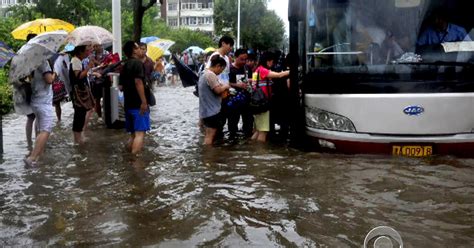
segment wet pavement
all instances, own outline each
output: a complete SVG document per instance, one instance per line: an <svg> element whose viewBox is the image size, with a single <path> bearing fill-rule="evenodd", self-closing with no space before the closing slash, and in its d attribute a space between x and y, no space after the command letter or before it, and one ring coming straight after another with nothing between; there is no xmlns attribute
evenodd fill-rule
<svg viewBox="0 0 474 248"><path fill-rule="evenodd" d="M374 227L384 225L393 227L401 234L405 247L474 247L474 160L449 157L437 157L426 159L411 159L382 156L356 155L352 156L302 152L273 144L263 145L241 140L235 143L225 143L211 149L201 147L202 137L197 124L198 102L191 88L159 87L156 92L157 106L152 109L152 130L147 137L145 152L138 158L133 158L123 151L127 136L123 130L107 130L95 116L85 135L90 139L85 147L74 146L72 140L72 110L69 102L63 105L63 121L54 129L46 151L36 169L25 168L22 159L28 153L23 126L26 118L12 114L3 118L5 152L0 165L0 246L90 246L213 247L362 247L366 234Z"/></svg>

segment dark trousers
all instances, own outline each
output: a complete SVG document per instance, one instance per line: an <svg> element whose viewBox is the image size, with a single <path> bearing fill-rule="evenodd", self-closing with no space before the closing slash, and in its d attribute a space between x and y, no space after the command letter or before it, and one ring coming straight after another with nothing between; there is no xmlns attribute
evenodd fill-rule
<svg viewBox="0 0 474 248"><path fill-rule="evenodd" d="M88 111L84 108L74 106L73 126L73 131L76 132L82 132L85 122L86 115Z"/></svg>
<svg viewBox="0 0 474 248"><path fill-rule="evenodd" d="M241 116L242 118L243 125L241 130L245 133L244 134L248 136L252 134L253 130L253 124L254 120L253 115L250 111L247 105L243 107L238 109L232 110L228 110L227 113L228 129L231 136L235 136L238 130L238 124L240 120Z"/></svg>

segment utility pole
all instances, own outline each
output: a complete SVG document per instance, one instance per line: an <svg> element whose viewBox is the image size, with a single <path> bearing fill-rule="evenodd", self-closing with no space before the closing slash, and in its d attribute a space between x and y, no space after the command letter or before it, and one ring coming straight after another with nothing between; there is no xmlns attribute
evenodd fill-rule
<svg viewBox="0 0 474 248"><path fill-rule="evenodd" d="M178 11L178 29L180 28L181 24L181 0L178 0L178 7L177 5Z"/></svg>
<svg viewBox="0 0 474 248"><path fill-rule="evenodd" d="M237 28L237 49L241 48L240 47L240 14L241 0L238 0L238 11Z"/></svg>
<svg viewBox="0 0 474 248"><path fill-rule="evenodd" d="M112 0L112 29L114 38L113 45L113 52L115 53L119 53L121 59L122 55L122 45L121 24L121 1L119 0Z"/></svg>

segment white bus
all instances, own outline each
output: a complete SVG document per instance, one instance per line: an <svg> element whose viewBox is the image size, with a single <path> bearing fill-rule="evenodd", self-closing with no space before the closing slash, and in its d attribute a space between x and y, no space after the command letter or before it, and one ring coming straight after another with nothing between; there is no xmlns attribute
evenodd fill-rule
<svg viewBox="0 0 474 248"><path fill-rule="evenodd" d="M289 4L290 34L290 53L296 54L292 70L292 81L298 81L302 91L305 121L305 132L322 148L344 153L377 153L420 157L435 154L445 154L474 157L474 44L471 40L474 17L471 1L449 0L291 0Z"/></svg>

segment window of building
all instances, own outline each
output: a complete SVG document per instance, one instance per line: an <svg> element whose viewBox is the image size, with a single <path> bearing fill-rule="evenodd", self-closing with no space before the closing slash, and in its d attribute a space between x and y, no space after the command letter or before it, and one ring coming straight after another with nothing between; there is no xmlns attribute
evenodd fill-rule
<svg viewBox="0 0 474 248"><path fill-rule="evenodd" d="M174 27L178 26L178 19L176 18L169 18L168 21L168 25Z"/></svg>
<svg viewBox="0 0 474 248"><path fill-rule="evenodd" d="M193 26L197 25L197 17L187 17L189 18L188 23L188 25Z"/></svg>
<svg viewBox="0 0 474 248"><path fill-rule="evenodd" d="M178 4L176 3L169 3L168 6L168 10L171 11L178 10Z"/></svg>
<svg viewBox="0 0 474 248"><path fill-rule="evenodd" d="M204 23L207 24L212 24L213 22L213 18L211 17L205 17L205 19Z"/></svg>

